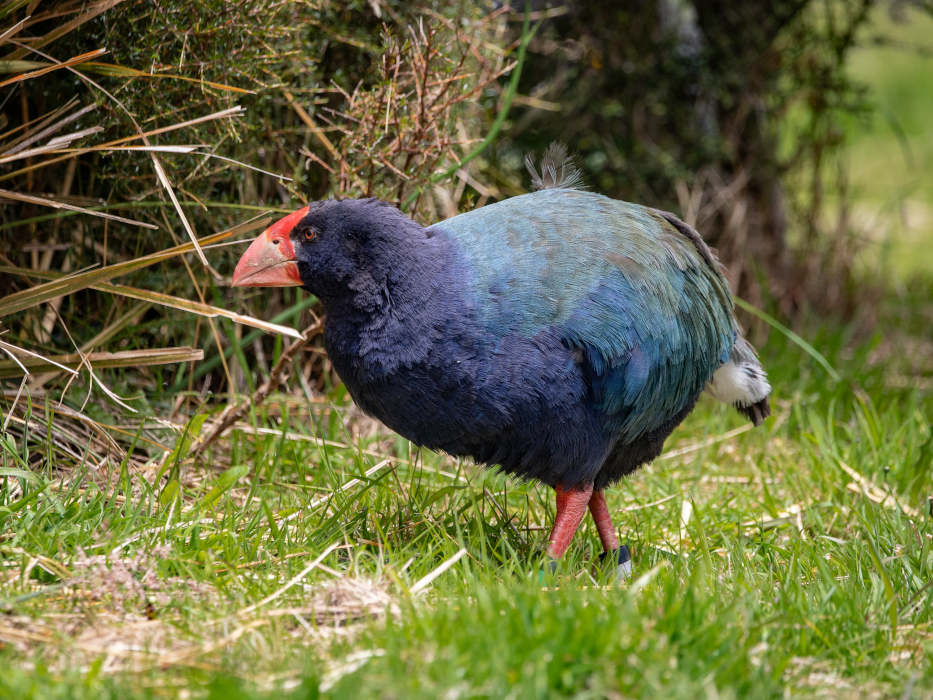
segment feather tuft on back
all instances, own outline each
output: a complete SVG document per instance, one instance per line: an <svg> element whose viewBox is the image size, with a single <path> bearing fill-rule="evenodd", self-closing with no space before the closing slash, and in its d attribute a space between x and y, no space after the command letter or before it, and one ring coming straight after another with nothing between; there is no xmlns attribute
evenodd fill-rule
<svg viewBox="0 0 933 700"><path fill-rule="evenodd" d="M525 165L532 178L532 186L534 190L540 190L556 188L571 189L585 189L581 171L575 164L573 158L569 156L565 144L558 142L554 142L549 145L540 161L538 168L535 167L534 160L529 153L525 158Z"/></svg>

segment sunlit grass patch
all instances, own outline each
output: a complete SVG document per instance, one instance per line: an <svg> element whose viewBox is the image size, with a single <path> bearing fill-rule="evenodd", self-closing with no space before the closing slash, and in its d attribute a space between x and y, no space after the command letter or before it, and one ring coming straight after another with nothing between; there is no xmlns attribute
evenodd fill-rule
<svg viewBox="0 0 933 700"><path fill-rule="evenodd" d="M926 499L931 490L929 392L885 388L885 368L868 363L869 343L844 360L834 348L839 335L811 334L843 377L834 384L823 369L777 335L764 345L776 389L775 416L756 430L745 430L738 416L706 399L674 435L664 456L608 494L622 537L634 551L635 576L621 587L598 561L599 542L587 522L556 573L543 573L541 554L553 508L548 492L428 451L419 451L360 416L341 391L309 400L275 393L193 462L183 451L167 469L163 452L101 476L90 469L40 473L31 481L8 475L3 519L2 662L11 669L43 667L33 680L15 669L3 682L15 693L59 687L91 697L117 687L120 694L240 692L249 697L324 689L337 697L572 694L694 697L715 688L739 696L777 696L792 687L799 694L881 696L931 680L933 535ZM15 468L7 451L3 468Z"/></svg>

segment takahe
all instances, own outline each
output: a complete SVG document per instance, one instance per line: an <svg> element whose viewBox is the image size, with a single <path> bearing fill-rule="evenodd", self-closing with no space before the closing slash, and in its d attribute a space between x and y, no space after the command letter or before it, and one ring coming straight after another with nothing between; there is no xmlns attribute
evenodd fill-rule
<svg viewBox="0 0 933 700"><path fill-rule="evenodd" d="M320 299L327 313L323 340L332 363L358 406L416 444L495 466L520 477L537 479L556 489L557 509L547 554L559 560L589 507L605 551L615 557L622 576L630 567L627 547L619 546L602 490L660 454L665 439L691 410L704 388L758 424L769 414L770 385L753 349L737 329L732 300L717 259L695 230L669 213L564 186L554 178L560 167L544 165L543 189L482 207L424 228L392 206L375 199L316 201L273 224L250 245L232 275L234 286L302 286Z"/></svg>

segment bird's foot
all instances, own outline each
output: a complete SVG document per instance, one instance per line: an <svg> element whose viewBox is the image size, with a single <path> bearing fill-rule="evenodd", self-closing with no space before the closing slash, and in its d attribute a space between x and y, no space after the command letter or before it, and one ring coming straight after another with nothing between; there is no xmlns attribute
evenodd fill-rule
<svg viewBox="0 0 933 700"><path fill-rule="evenodd" d="M629 578L632 573L632 564L630 551L627 545L622 545L611 552L603 552L600 556L601 562L610 556L614 558L616 562L616 580L623 581Z"/></svg>

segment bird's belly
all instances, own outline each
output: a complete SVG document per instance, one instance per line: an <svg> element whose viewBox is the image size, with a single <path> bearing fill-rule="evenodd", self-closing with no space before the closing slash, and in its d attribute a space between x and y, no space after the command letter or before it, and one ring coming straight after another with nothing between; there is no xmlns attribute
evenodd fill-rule
<svg viewBox="0 0 933 700"><path fill-rule="evenodd" d="M574 354L558 342L517 337L504 339L486 349L441 347L417 362L396 367L390 372L375 372L361 364L359 357L330 357L357 405L398 433L420 445L502 467L507 472L552 483L591 480L606 457L611 441L589 398L585 379Z"/></svg>

